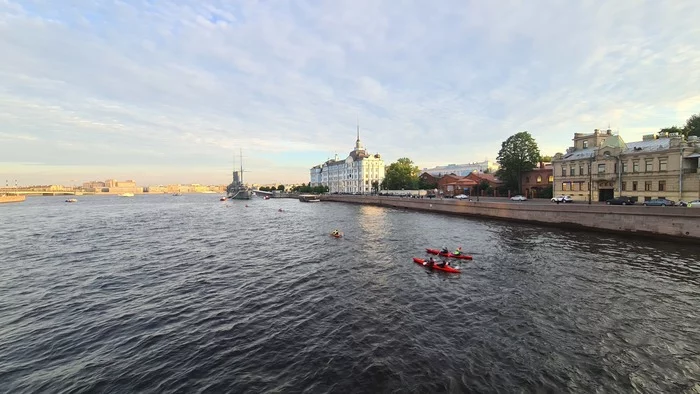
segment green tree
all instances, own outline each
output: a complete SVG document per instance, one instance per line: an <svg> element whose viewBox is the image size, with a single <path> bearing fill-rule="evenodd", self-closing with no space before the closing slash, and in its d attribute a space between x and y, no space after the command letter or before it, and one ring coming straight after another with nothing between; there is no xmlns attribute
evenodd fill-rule
<svg viewBox="0 0 700 394"><path fill-rule="evenodd" d="M371 184L373 192L376 193L380 192L379 191L379 181L373 181Z"/></svg>
<svg viewBox="0 0 700 394"><path fill-rule="evenodd" d="M496 174L501 180L503 180L510 190L521 192L521 173L536 167L541 157L537 143L527 130L510 136L507 140L503 142L497 158L500 167Z"/></svg>
<svg viewBox="0 0 700 394"><path fill-rule="evenodd" d="M669 127L663 128L659 130L658 134L667 133L673 133L684 134L684 130L683 129L676 126L673 126Z"/></svg>
<svg viewBox="0 0 700 394"><path fill-rule="evenodd" d="M425 190L436 189L437 187L437 183L435 182L431 182L427 181L422 178L418 177L418 189Z"/></svg>
<svg viewBox="0 0 700 394"><path fill-rule="evenodd" d="M686 122L686 124L683 130L685 137L693 135L700 137L700 114L695 114L690 117Z"/></svg>
<svg viewBox="0 0 700 394"><path fill-rule="evenodd" d="M285 190L285 186L283 185L278 185L277 188L277 190L281 191Z"/></svg>
<svg viewBox="0 0 700 394"><path fill-rule="evenodd" d="M546 155L545 156L541 156L540 162L541 161L546 163L550 163L552 160L552 156Z"/></svg>
<svg viewBox="0 0 700 394"><path fill-rule="evenodd" d="M387 189L394 190L404 189L409 190L417 189L418 183L419 168L408 158L400 158L386 169L385 180Z"/></svg>

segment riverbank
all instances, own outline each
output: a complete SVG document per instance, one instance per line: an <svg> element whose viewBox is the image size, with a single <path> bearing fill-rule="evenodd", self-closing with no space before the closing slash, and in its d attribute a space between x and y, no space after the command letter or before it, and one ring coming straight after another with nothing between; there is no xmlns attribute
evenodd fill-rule
<svg viewBox="0 0 700 394"><path fill-rule="evenodd" d="M700 241L700 209L677 207L613 206L605 205L571 204L546 204L542 202L535 202L465 201L450 199L421 199L378 196L324 195L321 201L331 201L410 209L512 221L535 223L553 226L647 236L677 240Z"/></svg>
<svg viewBox="0 0 700 394"><path fill-rule="evenodd" d="M21 202L25 201L26 197L22 195L10 195L6 196L0 196L0 203L6 203Z"/></svg>

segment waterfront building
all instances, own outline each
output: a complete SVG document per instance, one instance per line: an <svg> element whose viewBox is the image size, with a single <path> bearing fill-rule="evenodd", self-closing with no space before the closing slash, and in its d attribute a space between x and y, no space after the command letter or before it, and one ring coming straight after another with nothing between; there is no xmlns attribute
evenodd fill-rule
<svg viewBox="0 0 700 394"><path fill-rule="evenodd" d="M666 198L678 200L691 200L700 198L700 173L698 169L700 160L700 142L696 136L691 136L686 140L680 134L644 135L643 140L628 143L609 129L605 131L595 129L592 134L574 133L574 144L565 154L557 153L552 161L554 172L554 195L566 194L579 201L605 201L614 197L627 196L643 201L655 198Z"/></svg>
<svg viewBox="0 0 700 394"><path fill-rule="evenodd" d="M481 173L473 172L469 174L466 177L474 181L478 184L484 182L488 183L489 187L495 190L503 185L503 182L494 175L492 174Z"/></svg>
<svg viewBox="0 0 700 394"><path fill-rule="evenodd" d="M453 174L459 176L466 176L474 172L480 173L493 172L498 168L497 164L489 161L484 161L482 162L477 162L462 164L449 164L445 166L438 166L431 168L424 168L422 171L431 175L438 177L445 175Z"/></svg>
<svg viewBox="0 0 700 394"><path fill-rule="evenodd" d="M477 182L465 176L460 176L452 174L448 174L437 179L437 188L439 189L439 193L444 196L453 196L461 194L472 195L472 191L478 184Z"/></svg>
<svg viewBox="0 0 700 394"><path fill-rule="evenodd" d="M552 164L550 163L539 162L539 165L531 170L522 172L521 177L521 190L526 197L531 198L536 198L544 196L542 195L549 196L553 191L553 185L554 181Z"/></svg>
<svg viewBox="0 0 700 394"><path fill-rule="evenodd" d="M357 132L357 138L355 146L346 159L340 160L336 154L335 158L327 161L310 169L310 182L311 186L327 186L330 193L360 193L364 194L372 192L373 184L378 184L383 181L385 174L385 168L383 160L379 154L370 154L364 147L360 139L359 126Z"/></svg>

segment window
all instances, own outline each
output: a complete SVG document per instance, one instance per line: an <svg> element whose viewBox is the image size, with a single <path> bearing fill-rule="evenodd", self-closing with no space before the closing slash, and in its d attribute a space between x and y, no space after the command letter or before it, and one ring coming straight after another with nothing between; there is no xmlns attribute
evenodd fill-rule
<svg viewBox="0 0 700 394"><path fill-rule="evenodd" d="M600 174L605 173L605 165L603 162L602 164L598 164L598 173Z"/></svg>
<svg viewBox="0 0 700 394"><path fill-rule="evenodd" d="M647 191L651 191L652 186L652 182L650 181L645 181L645 185L644 190Z"/></svg>
<svg viewBox="0 0 700 394"><path fill-rule="evenodd" d="M562 189L563 191L567 191L569 190L568 183L569 182L563 182L562 185Z"/></svg>
<svg viewBox="0 0 700 394"><path fill-rule="evenodd" d="M622 171L623 173L627 173L628 171L628 166L626 162L623 162L622 165Z"/></svg>
<svg viewBox="0 0 700 394"><path fill-rule="evenodd" d="M550 175L548 179L549 184L550 183L553 183L553 175Z"/></svg>
<svg viewBox="0 0 700 394"><path fill-rule="evenodd" d="M570 176L575 176L575 167L572 165L570 168Z"/></svg>
<svg viewBox="0 0 700 394"><path fill-rule="evenodd" d="M562 166L561 173L561 174L564 178L566 175L566 167L564 166Z"/></svg>
<svg viewBox="0 0 700 394"><path fill-rule="evenodd" d="M580 176L584 175L584 169L583 165L579 165L579 174Z"/></svg>
<svg viewBox="0 0 700 394"><path fill-rule="evenodd" d="M639 162L637 161L633 161L633 172L635 173L639 172Z"/></svg>
<svg viewBox="0 0 700 394"><path fill-rule="evenodd" d="M588 141L583 141L583 147L584 149L588 148Z"/></svg>
<svg viewBox="0 0 700 394"><path fill-rule="evenodd" d="M652 172L653 167L653 163L652 160L648 159L645 162L645 172Z"/></svg>
<svg viewBox="0 0 700 394"><path fill-rule="evenodd" d="M632 191L637 191L638 189L638 183L637 181L633 181L632 184Z"/></svg>
<svg viewBox="0 0 700 394"><path fill-rule="evenodd" d="M626 191L626 182L623 181L621 184L621 189L622 191Z"/></svg>
<svg viewBox="0 0 700 394"><path fill-rule="evenodd" d="M659 171L667 171L667 159L659 159Z"/></svg>
<svg viewBox="0 0 700 394"><path fill-rule="evenodd" d="M536 182L539 183L543 182L542 181L542 177L541 176L537 176Z"/></svg>
<svg viewBox="0 0 700 394"><path fill-rule="evenodd" d="M665 191L665 183L667 182L663 181L659 181L658 184L658 191Z"/></svg>

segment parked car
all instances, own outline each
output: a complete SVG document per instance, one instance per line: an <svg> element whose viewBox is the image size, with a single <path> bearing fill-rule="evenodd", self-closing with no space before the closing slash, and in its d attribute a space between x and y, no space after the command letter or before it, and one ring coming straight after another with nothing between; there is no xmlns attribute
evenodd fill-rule
<svg viewBox="0 0 700 394"><path fill-rule="evenodd" d="M619 197L607 200L605 204L612 205L634 205L635 201L630 197L621 196Z"/></svg>
<svg viewBox="0 0 700 394"><path fill-rule="evenodd" d="M653 199L645 201L643 203L644 206L674 206L675 202L671 200L665 199Z"/></svg>
<svg viewBox="0 0 700 394"><path fill-rule="evenodd" d="M573 201L573 200L570 196L566 195L562 195L554 197L550 200L553 202L557 202L572 203Z"/></svg>
<svg viewBox="0 0 700 394"><path fill-rule="evenodd" d="M510 198L513 201L525 201L528 199L524 196L520 195L516 195Z"/></svg>
<svg viewBox="0 0 700 394"><path fill-rule="evenodd" d="M464 194L460 194L453 197L456 199L469 199L469 196L468 196Z"/></svg>
<svg viewBox="0 0 700 394"><path fill-rule="evenodd" d="M695 200L688 202L687 202L686 206L689 208L700 208L700 198L699 200Z"/></svg>

